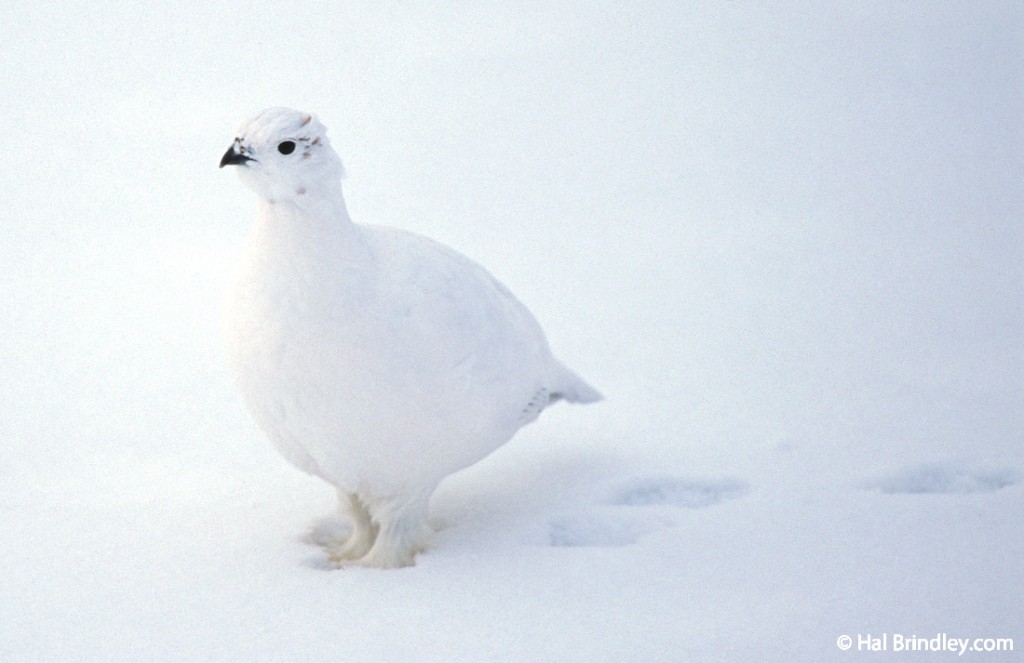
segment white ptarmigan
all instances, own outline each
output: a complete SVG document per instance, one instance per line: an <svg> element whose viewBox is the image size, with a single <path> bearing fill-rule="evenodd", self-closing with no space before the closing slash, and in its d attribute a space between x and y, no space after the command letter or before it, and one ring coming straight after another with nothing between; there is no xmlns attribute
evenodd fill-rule
<svg viewBox="0 0 1024 663"><path fill-rule="evenodd" d="M245 123L219 164L238 166L242 181L257 193L261 202L225 310L224 335L233 371L247 406L263 431L291 464L334 485L353 529L346 539L325 544L336 565L398 567L412 565L430 532L426 517L430 495L443 478L486 457L555 400L584 403L600 400L600 394L554 357L535 318L507 289L480 266L455 251L423 237L396 229L354 224L347 213L341 187L344 167L327 140L325 128L313 115L286 108L269 108Z"/></svg>

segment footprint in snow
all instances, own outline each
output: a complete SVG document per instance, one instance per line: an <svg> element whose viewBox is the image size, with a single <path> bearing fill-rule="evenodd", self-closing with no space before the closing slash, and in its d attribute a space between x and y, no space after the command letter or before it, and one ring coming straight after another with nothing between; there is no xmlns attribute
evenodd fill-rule
<svg viewBox="0 0 1024 663"><path fill-rule="evenodd" d="M1008 468L985 470L979 470L952 463L934 463L920 465L904 469L891 475L863 483L863 488L889 494L959 494L991 492L1016 484L1020 478L1020 473Z"/></svg>
<svg viewBox="0 0 1024 663"><path fill-rule="evenodd" d="M654 530L667 525L650 518L639 518L625 517L615 514L579 514L557 519L549 523L548 544L555 547L615 547L633 544L643 536Z"/></svg>
<svg viewBox="0 0 1024 663"><path fill-rule="evenodd" d="M596 512L566 516L550 521L548 531L548 544L557 547L609 547L630 545L652 531L672 526L673 522L663 511L651 511L635 507L648 507L705 508L742 496L748 492L747 484L733 479L697 480L674 477L641 477L626 482L618 487L602 502L606 507Z"/></svg>
<svg viewBox="0 0 1024 663"><path fill-rule="evenodd" d="M732 479L706 480L694 480L669 477L644 477L629 482L614 493L607 503L614 505L637 506L664 505L691 508L705 508L743 495L749 490L746 483Z"/></svg>

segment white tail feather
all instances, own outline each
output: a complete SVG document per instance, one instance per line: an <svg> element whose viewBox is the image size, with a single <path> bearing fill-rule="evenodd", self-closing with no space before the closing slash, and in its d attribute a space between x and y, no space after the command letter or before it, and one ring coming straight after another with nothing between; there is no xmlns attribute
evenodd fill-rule
<svg viewBox="0 0 1024 663"><path fill-rule="evenodd" d="M585 404L599 401L604 398L602 394L586 382L574 372L561 364L562 370L555 387L550 390L550 398L552 402L563 398L566 402Z"/></svg>

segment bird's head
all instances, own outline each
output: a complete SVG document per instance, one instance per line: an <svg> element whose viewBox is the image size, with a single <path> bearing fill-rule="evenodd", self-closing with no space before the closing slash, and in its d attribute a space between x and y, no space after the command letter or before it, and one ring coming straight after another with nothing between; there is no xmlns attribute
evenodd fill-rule
<svg viewBox="0 0 1024 663"><path fill-rule="evenodd" d="M269 203L291 201L297 202L308 197L330 194L340 187L340 181L344 174L342 163L328 141L325 128L313 115L291 109L278 107L265 110L242 124L232 145L221 159L220 166L239 165L241 180Z"/></svg>

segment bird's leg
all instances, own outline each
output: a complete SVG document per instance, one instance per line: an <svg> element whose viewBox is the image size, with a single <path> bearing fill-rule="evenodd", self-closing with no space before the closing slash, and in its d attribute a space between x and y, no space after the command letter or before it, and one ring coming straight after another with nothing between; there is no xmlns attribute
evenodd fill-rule
<svg viewBox="0 0 1024 663"><path fill-rule="evenodd" d="M339 501L342 512L347 515L351 523L351 530L348 537L342 542L328 547L329 558L338 566L342 566L363 557L371 549L378 534L378 525L373 522L365 505L355 493L347 493L339 490Z"/></svg>
<svg viewBox="0 0 1024 663"><path fill-rule="evenodd" d="M362 566L384 568L394 568L414 565L414 556L425 549L429 542L431 531L427 522L427 511L431 489L411 496L403 496L401 500L393 499L381 499L368 501L367 505L374 522L379 524L379 531L373 544L365 556L355 562Z"/></svg>

